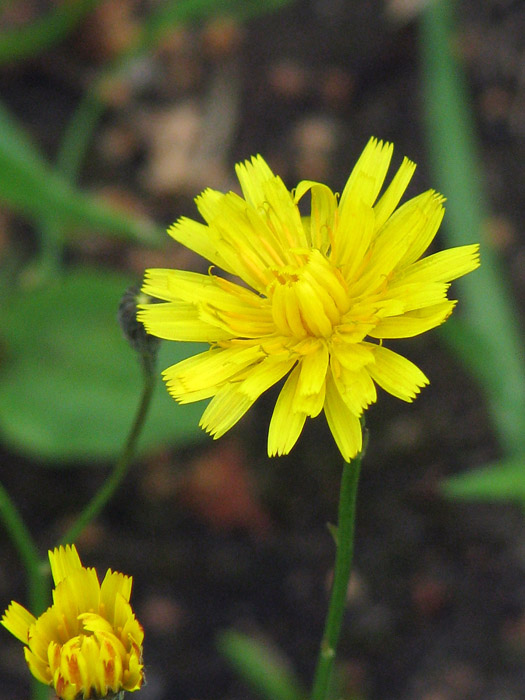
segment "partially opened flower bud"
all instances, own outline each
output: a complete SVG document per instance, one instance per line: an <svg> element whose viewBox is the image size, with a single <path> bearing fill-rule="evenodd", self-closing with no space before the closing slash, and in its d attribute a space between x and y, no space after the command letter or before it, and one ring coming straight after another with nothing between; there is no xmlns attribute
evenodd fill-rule
<svg viewBox="0 0 525 700"><path fill-rule="evenodd" d="M123 691L134 691L140 689L144 680L142 656L143 629L136 619L129 602L133 578L108 570L101 585L94 569L83 567L74 545L54 549L48 553L54 582L53 604L37 619L21 605L13 601L2 617L1 624L24 644L25 657L31 672L39 681L53 687L61 700L115 698Z"/></svg>
<svg viewBox="0 0 525 700"><path fill-rule="evenodd" d="M147 333L143 325L136 318L138 305L155 301L143 293L138 285L134 285L127 289L123 296L119 305L118 314L118 319L123 332L130 345L143 357L147 356L154 362L160 343L160 339Z"/></svg>

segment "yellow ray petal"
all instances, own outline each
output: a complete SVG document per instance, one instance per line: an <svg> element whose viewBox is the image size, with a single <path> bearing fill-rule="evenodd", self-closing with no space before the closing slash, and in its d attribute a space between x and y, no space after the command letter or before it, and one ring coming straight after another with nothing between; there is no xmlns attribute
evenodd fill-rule
<svg viewBox="0 0 525 700"><path fill-rule="evenodd" d="M340 364L347 369L356 372L369 363L374 361L374 356L370 349L361 343L345 342L333 342L331 347L332 363L332 371L334 371L334 361Z"/></svg>
<svg viewBox="0 0 525 700"><path fill-rule="evenodd" d="M415 171L416 164L405 157L402 163L391 182L375 206L374 209L377 230L379 230L392 214L397 206L407 187Z"/></svg>
<svg viewBox="0 0 525 700"><path fill-rule="evenodd" d="M282 359L270 356L265 358L249 371L246 377L239 385L239 391L254 401L263 393L272 386L281 380L292 368L296 362L296 357L284 357Z"/></svg>
<svg viewBox="0 0 525 700"><path fill-rule="evenodd" d="M270 423L268 435L268 456L279 456L288 454L295 444L301 432L307 417L306 413L294 411L294 400L300 374L300 368L296 367L290 374L281 391L276 402Z"/></svg>
<svg viewBox="0 0 525 700"><path fill-rule="evenodd" d="M339 208L342 212L351 201L362 201L365 205L372 207L384 182L394 149L391 143L384 143L375 138L371 138L365 148L354 167L341 196Z"/></svg>
<svg viewBox="0 0 525 700"><path fill-rule="evenodd" d="M30 630L29 646L34 655L41 660L46 660L48 652L48 647L51 641L62 642L66 641L68 637L66 626L64 624L63 615L58 613L56 609L52 606L41 615L37 619L34 626Z"/></svg>
<svg viewBox="0 0 525 700"><path fill-rule="evenodd" d="M291 194L282 181L280 177L274 175L261 156L257 156L248 161L237 165L236 170L246 201L257 211L262 213L281 248L281 254L287 255L286 248L302 247L307 243L299 212Z"/></svg>
<svg viewBox="0 0 525 700"><path fill-rule="evenodd" d="M137 315L137 320L144 324L146 331L150 334L166 340L213 343L232 337L232 333L220 325L214 325L202 319L204 315L195 305L181 302L167 302L158 304L140 305Z"/></svg>
<svg viewBox="0 0 525 700"><path fill-rule="evenodd" d="M217 439L237 423L262 393L279 381L289 372L295 363L297 359L288 357L281 360L271 357L267 357L250 370L245 379L228 385L221 389L210 403L201 418L200 425Z"/></svg>
<svg viewBox="0 0 525 700"><path fill-rule="evenodd" d="M324 410L328 425L336 443L344 459L348 462L357 455L362 449L362 432L359 418L349 410L338 391L332 377L329 375L327 380L326 389L326 398Z"/></svg>
<svg viewBox="0 0 525 700"><path fill-rule="evenodd" d="M218 348L204 352L186 359L172 366L163 372L163 376L168 383L178 380L186 391L197 391L213 386L217 387L234 378L247 368L256 364L265 355L257 345L249 346L240 345L222 349Z"/></svg>
<svg viewBox="0 0 525 700"><path fill-rule="evenodd" d="M12 601L2 617L1 624L18 639L22 642L26 644L28 643L28 635L29 627L35 623L36 619L33 615L17 602Z"/></svg>
<svg viewBox="0 0 525 700"><path fill-rule="evenodd" d="M199 212L208 224L212 224L222 211L224 200L227 195L224 193L207 187L202 193L195 198L195 202L199 211ZM211 230L209 235L211 240L217 242Z"/></svg>
<svg viewBox="0 0 525 700"><path fill-rule="evenodd" d="M100 608L101 612L111 623L115 627L121 627L125 621L121 619L117 620L115 614L115 607L117 599L121 596L125 601L129 602L131 596L132 584L132 577L123 574L118 572L113 572L110 568L107 572L101 585L100 594Z"/></svg>
<svg viewBox="0 0 525 700"><path fill-rule="evenodd" d="M169 302L176 302L180 301L191 302L201 301L208 302L215 297L213 293L220 294L213 276L181 270L159 269L147 269L144 274L144 279L142 290L147 295Z"/></svg>
<svg viewBox="0 0 525 700"><path fill-rule="evenodd" d="M293 412L304 413L311 417L317 416L321 411L323 407L325 395L325 384L329 360L329 354L328 349L325 343L319 342L318 349L304 356L300 363L300 372L294 399L293 404Z"/></svg>
<svg viewBox="0 0 525 700"><path fill-rule="evenodd" d="M105 631L111 633L113 629L112 624L105 618L98 614L89 612L91 613L83 613L78 616L83 626L84 630L94 632Z"/></svg>
<svg viewBox="0 0 525 700"><path fill-rule="evenodd" d="M253 314L264 310L268 305L267 299L235 283L212 274L206 275L184 271L155 269L146 271L143 286L143 291L150 296L165 300L174 306L164 308L176 313L179 307L185 309L188 305L197 309L216 309L222 312L233 314ZM146 309L153 304L139 304L139 309ZM162 304L156 306L163 308Z"/></svg>
<svg viewBox="0 0 525 700"><path fill-rule="evenodd" d="M347 369L343 366L339 367L339 375L332 370L332 378L338 393L348 408L354 415L359 417L362 413L369 405L377 400L377 394L375 385L370 376L368 369L368 363L365 367L358 371L354 371Z"/></svg>
<svg viewBox="0 0 525 700"><path fill-rule="evenodd" d="M140 689L142 687L143 677L142 670L143 666L137 656L131 656L129 663L129 668L125 670L123 675L124 677L123 687L130 692Z"/></svg>
<svg viewBox="0 0 525 700"><path fill-rule="evenodd" d="M265 199L265 195L263 187L263 183L275 177L267 163L259 154L250 159L236 165L235 170L243 192L245 199L249 203L256 209L263 206Z"/></svg>
<svg viewBox="0 0 525 700"><path fill-rule="evenodd" d="M457 302L451 300L433 306L418 310L412 311L397 317L388 317L381 320L373 330L369 331L370 336L378 339L395 338L406 338L418 335L442 324L452 312Z"/></svg>
<svg viewBox="0 0 525 700"><path fill-rule="evenodd" d="M148 295L167 300L167 304L139 304L139 319L143 320L149 318L142 313L150 308L156 309L156 319L160 321L166 313L166 323L171 315L181 321L199 318L211 326L216 325L222 327L223 323L222 318L239 316L248 320L246 324L248 331L251 324L257 325L260 316L267 316L266 322L270 320L269 303L267 299L239 285L215 275L205 275L184 271L154 269L146 271L143 290Z"/></svg>
<svg viewBox="0 0 525 700"><path fill-rule="evenodd" d="M427 385L429 381L422 371L414 364L404 357L382 346L377 345L373 347L375 362L366 368L376 383L391 394L404 401L411 402L417 395L423 386Z"/></svg>
<svg viewBox="0 0 525 700"><path fill-rule="evenodd" d="M78 554L75 545L66 545L65 547L61 546L49 552L49 558L53 580L56 585L69 574L77 569L82 568L82 565Z"/></svg>
<svg viewBox="0 0 525 700"><path fill-rule="evenodd" d="M291 195L280 178L276 177L263 183L265 199L266 214L269 226L279 240L282 252L290 255L289 260L293 260L292 256L294 248L304 248L309 244L302 224L300 212Z"/></svg>
<svg viewBox="0 0 525 700"><path fill-rule="evenodd" d="M308 245L326 254L331 243L331 236L335 223L335 214L337 207L337 200L331 189L325 185L312 181L301 181L298 185L294 193L294 201L297 203L310 189L311 193L311 214L308 218L308 225L307 229L308 235Z"/></svg>
<svg viewBox="0 0 525 700"><path fill-rule="evenodd" d="M337 268L323 255L317 250L313 249L309 253L306 261L302 269L302 275L312 286L321 298L330 318L335 325L338 322L340 314L347 311L350 303L347 285L343 277ZM332 304L335 305L331 311L330 308Z"/></svg>
<svg viewBox="0 0 525 700"><path fill-rule="evenodd" d="M80 612L98 610L100 599L100 587L95 568L81 568L67 575L53 590L53 607L59 617L62 616L68 636L73 636L79 633L79 627L78 616Z"/></svg>
<svg viewBox="0 0 525 700"><path fill-rule="evenodd" d="M100 648L95 636L91 635L89 636L85 635L83 639L80 648L81 653L77 654L81 686L85 688L93 688L98 695L102 695L102 687L98 680L97 675L98 668L100 664Z"/></svg>
<svg viewBox="0 0 525 700"><path fill-rule="evenodd" d="M419 283L397 284L389 283L385 296L402 303L402 309L389 315L396 315L421 308L436 305L446 300L448 290L451 284L430 282L426 283L420 282Z"/></svg>
<svg viewBox="0 0 525 700"><path fill-rule="evenodd" d="M289 258L288 253L282 246L282 240L281 231L273 226L268 213L269 205L256 209L251 207L240 197L234 193L228 193L224 198L221 211L213 223L214 230L219 233L219 250L226 260L235 260L237 276L242 276L242 264L249 253L260 269L273 264L285 264ZM286 200L291 207L295 208L291 200L291 194L287 192Z"/></svg>
<svg viewBox="0 0 525 700"><path fill-rule="evenodd" d="M182 217L168 228L168 234L175 240L182 245L198 254L211 263L218 266L231 274L235 274L235 270L230 268L228 264L221 256L218 249L218 237L215 231L208 226L187 217Z"/></svg>
<svg viewBox="0 0 525 700"><path fill-rule="evenodd" d="M449 282L476 269L480 264L478 243L453 248L438 252L415 262L405 269L395 278L395 282L428 284L440 282Z"/></svg>
<svg viewBox="0 0 525 700"><path fill-rule="evenodd" d="M219 438L236 424L250 408L253 404L255 399L252 399L238 390L238 386L234 384L227 384L219 389L205 410L200 420L199 425L215 439Z"/></svg>
<svg viewBox="0 0 525 700"><path fill-rule="evenodd" d="M443 214L443 210L439 200L433 192L427 192L411 200L398 209L383 227L380 233L373 243L365 272L351 290L353 294L363 294L368 290L372 291L382 284L395 268L403 265L408 251L412 252L415 242L424 239L428 241L427 246L436 233Z"/></svg>
<svg viewBox="0 0 525 700"><path fill-rule="evenodd" d="M122 629L121 637L122 641L132 641L132 648L137 647L137 652L140 659L140 650L138 647L141 647L144 637L144 631L134 614L130 614L127 619ZM130 609L130 605L123 600L122 604L126 609L127 613Z"/></svg>
<svg viewBox="0 0 525 700"><path fill-rule="evenodd" d="M341 269L345 279L350 285L358 273L364 266L368 258L367 254L371 246L376 228L374 209L359 200L354 203L348 204L344 209L339 211L337 216L331 258L335 266Z"/></svg>
<svg viewBox="0 0 525 700"><path fill-rule="evenodd" d="M45 684L50 684L51 678L47 662L38 657L27 647L24 647L24 653L25 659L32 674L36 679Z"/></svg>

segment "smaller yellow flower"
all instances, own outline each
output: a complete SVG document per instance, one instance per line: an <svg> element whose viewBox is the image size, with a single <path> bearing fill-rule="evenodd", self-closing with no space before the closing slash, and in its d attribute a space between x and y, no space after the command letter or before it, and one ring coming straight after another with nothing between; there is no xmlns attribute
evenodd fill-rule
<svg viewBox="0 0 525 700"><path fill-rule="evenodd" d="M21 605L13 601L2 617L1 624L24 644L25 657L32 674L41 682L54 687L58 698L65 700L96 698L107 698L125 690L134 691L141 688L144 678L142 655L143 629L136 619L129 602L133 578L109 569L100 585L95 569L83 567L74 544L48 551L54 584L53 604L37 619Z"/></svg>

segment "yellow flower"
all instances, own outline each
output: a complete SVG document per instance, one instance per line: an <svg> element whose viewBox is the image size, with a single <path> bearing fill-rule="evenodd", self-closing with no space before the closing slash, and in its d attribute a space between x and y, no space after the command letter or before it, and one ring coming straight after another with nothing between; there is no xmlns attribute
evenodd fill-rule
<svg viewBox="0 0 525 700"><path fill-rule="evenodd" d="M124 690L131 691L140 689L144 678L142 659L143 630L136 619L129 602L133 578L108 570L101 586L94 568L83 568L75 546L68 546L48 551L54 583L53 604L38 619L14 600L5 612L1 622L12 634L25 644L24 653L31 673L41 682L54 687L58 698L69 700L76 698L104 698L115 695Z"/></svg>
<svg viewBox="0 0 525 700"><path fill-rule="evenodd" d="M340 197L323 184L304 180L290 193L259 155L235 167L244 198L232 192L225 194L207 188L195 201L207 225L182 217L168 231L174 239L210 261L225 273L210 268L209 275L177 270L147 269L142 291L165 302L142 305L138 316L150 334L169 340L206 342L210 348L163 371L169 393L182 404L212 397L199 424L216 439L232 427L264 391L288 375L275 406L269 428L268 455L287 454L297 441L307 417L316 417L323 409L331 431L345 461L359 453L362 443L360 417L364 409L376 400L376 384L404 401L412 401L428 380L412 362L382 345L384 339L412 337L444 323L457 302L446 299L450 281L479 267L478 245L467 245L420 258L437 233L444 212L443 197L431 189L396 208L416 168L406 157L379 200L394 146L371 138L353 170ZM309 218L302 218L297 204L309 191L312 209ZM229 274L240 278L240 285L228 279Z"/></svg>

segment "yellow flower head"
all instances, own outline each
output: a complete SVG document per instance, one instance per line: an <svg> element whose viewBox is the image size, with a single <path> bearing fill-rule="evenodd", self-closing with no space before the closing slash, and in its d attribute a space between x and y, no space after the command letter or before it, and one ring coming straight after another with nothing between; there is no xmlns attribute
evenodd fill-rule
<svg viewBox="0 0 525 700"><path fill-rule="evenodd" d="M40 681L54 688L59 699L70 700L77 698L104 698L115 695L124 690L131 691L140 689L144 678L142 658L143 629L136 619L129 602L133 578L108 570L101 586L94 568L83 568L75 547L67 545L48 552L55 586L52 605L38 619L16 602L12 602L4 614L1 622L12 634L25 644L24 652L30 671Z"/></svg>
<svg viewBox="0 0 525 700"><path fill-rule="evenodd" d="M442 195L430 190L397 207L416 166L406 158L379 200L394 146L371 138L353 170L340 197L323 184L303 180L291 193L259 155L235 167L244 197L207 189L195 200L206 225L183 217L169 229L170 236L242 282L237 284L211 267L208 275L178 270L148 269L142 291L165 302L143 305L138 315L149 333L167 340L207 342L210 348L163 371L169 392L180 404L212 397L199 424L217 439L236 423L264 391L287 375L275 406L269 428L268 455L287 454L296 443L306 419L323 412L344 460L351 460L362 448L360 417L364 409L376 400L376 384L404 401L412 401L428 381L424 374L410 361L382 345L384 339L413 337L445 322L456 302L446 299L450 281L479 267L478 245L467 245L420 258L437 233L444 212ZM297 204L309 191L312 209L309 218L302 218Z"/></svg>

